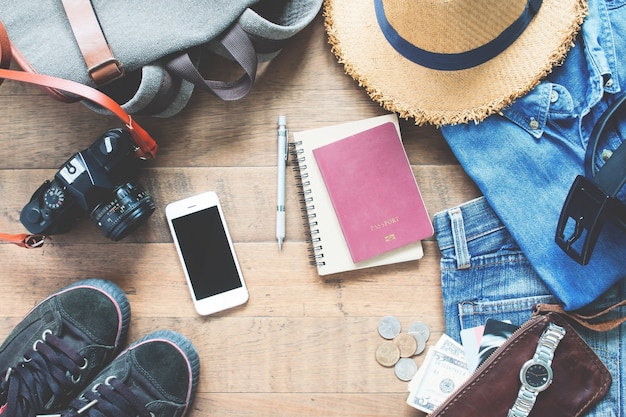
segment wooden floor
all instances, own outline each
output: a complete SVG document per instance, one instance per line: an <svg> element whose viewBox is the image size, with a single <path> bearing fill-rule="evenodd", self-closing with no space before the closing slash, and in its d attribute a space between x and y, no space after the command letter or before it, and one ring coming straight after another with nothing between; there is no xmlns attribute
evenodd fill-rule
<svg viewBox="0 0 626 417"><path fill-rule="evenodd" d="M200 351L202 366L199 388L190 416L422 416L406 404L407 385L375 361L374 352L381 340L376 330L379 318L395 314L405 326L418 319L430 324L432 335L429 344L434 344L444 328L440 283L439 252L434 237L424 242L425 257L418 261L321 278L309 264L295 180L291 174L287 180L287 231L282 253L278 251L275 235L276 157L276 117L286 114L290 131L298 131L385 114L343 70L331 52L319 17L264 69L251 95L240 101L228 104L198 90L182 113L170 119L138 118L160 145L157 159L145 163L141 181L157 200L158 210L141 229L117 244L101 237L95 226L83 219L69 234L54 236L41 250L25 250L9 244L0 244L0 338L4 338L34 304L55 290L85 277L105 277L115 282L127 293L133 308L129 341L160 328L173 328L188 336ZM19 212L36 188L72 154L89 146L106 129L120 125L116 119L96 114L79 104L68 105L53 101L32 86L6 81L0 88L0 232L22 233ZM166 203L207 190L214 190L219 194L250 292L250 300L245 306L204 318L195 313L163 214ZM459 165L437 129L415 126L409 121L400 122L406 149L430 215L480 195L478 190Z"/></svg>

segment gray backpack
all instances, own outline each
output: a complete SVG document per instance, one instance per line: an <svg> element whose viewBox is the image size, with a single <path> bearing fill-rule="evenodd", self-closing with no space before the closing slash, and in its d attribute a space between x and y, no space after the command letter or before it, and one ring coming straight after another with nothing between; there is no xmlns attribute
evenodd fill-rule
<svg viewBox="0 0 626 417"><path fill-rule="evenodd" d="M308 25L320 11L322 0L67 0L4 0L0 9L0 20L4 23L12 43L13 58L23 70L68 79L97 88L117 101L127 113L167 117L175 115L186 105L196 85L225 100L236 100L245 96L254 84L258 63L273 59L288 40ZM234 81L206 80L198 70L200 64L211 65L206 60L217 55L236 61L242 69L240 78ZM63 101L77 101L75 97L58 90L46 89L50 95ZM85 101L94 111L105 112L101 107Z"/></svg>

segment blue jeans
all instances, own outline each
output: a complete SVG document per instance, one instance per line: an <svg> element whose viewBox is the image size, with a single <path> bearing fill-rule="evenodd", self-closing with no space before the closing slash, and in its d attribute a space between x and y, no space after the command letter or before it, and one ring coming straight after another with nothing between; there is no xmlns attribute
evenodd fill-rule
<svg viewBox="0 0 626 417"><path fill-rule="evenodd" d="M533 304L542 303L558 303L557 299L553 296L544 282L535 272L515 241L485 199L482 197L434 215L434 226L441 253L441 278L446 330L447 334L460 342L460 333L462 329L485 324L487 318L510 321L519 326L531 317ZM613 383L607 396L586 415L596 417L625 416L626 404L622 396L625 391L623 371L626 367L626 344L622 340L626 324L621 327L609 332L594 332L576 325L576 329L608 368L613 378ZM582 311L595 311L615 304L626 296L626 280L622 280Z"/></svg>
<svg viewBox="0 0 626 417"><path fill-rule="evenodd" d="M606 224L588 265L581 266L567 256L554 242L557 222L569 189L577 175L584 174L584 159L589 137L596 122L610 104L626 90L626 0L589 0L589 13L575 42L562 66L558 66L534 89L498 114L489 117L481 123L441 127L443 135L466 172L474 181L520 247L533 267L553 294L571 311L589 304L626 276L626 233L611 224ZM617 148L624 139L624 134L611 136L599 146L595 158L600 167L603 163L602 154ZM626 200L622 189L621 199Z"/></svg>

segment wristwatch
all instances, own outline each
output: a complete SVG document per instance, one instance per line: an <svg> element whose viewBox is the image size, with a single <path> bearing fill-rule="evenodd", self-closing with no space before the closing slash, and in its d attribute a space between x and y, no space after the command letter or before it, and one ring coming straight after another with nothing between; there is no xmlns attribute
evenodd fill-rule
<svg viewBox="0 0 626 417"><path fill-rule="evenodd" d="M520 374L521 387L516 400L513 406L509 411L507 417L527 417L534 406L538 394L548 388L552 381L553 377L551 366L555 351L562 338L565 336L566 329L553 323L549 323L548 327L540 337L536 351L532 359L529 360L521 367Z"/></svg>

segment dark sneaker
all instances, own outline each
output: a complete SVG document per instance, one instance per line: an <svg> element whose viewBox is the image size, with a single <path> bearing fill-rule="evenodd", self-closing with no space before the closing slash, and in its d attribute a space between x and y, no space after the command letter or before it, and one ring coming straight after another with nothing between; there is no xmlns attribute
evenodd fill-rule
<svg viewBox="0 0 626 417"><path fill-rule="evenodd" d="M116 355L124 342L130 319L130 307L124 292L112 282L100 279L87 279L75 283L50 296L33 308L9 335L0 348L0 417L27 417L56 410L67 405Z"/></svg>
<svg viewBox="0 0 626 417"><path fill-rule="evenodd" d="M199 358L196 350L190 341L180 334L169 330L160 330L152 333L134 343L109 364L75 400L71 401L69 407L54 416L63 417L181 417L185 415L195 394L199 373Z"/></svg>

